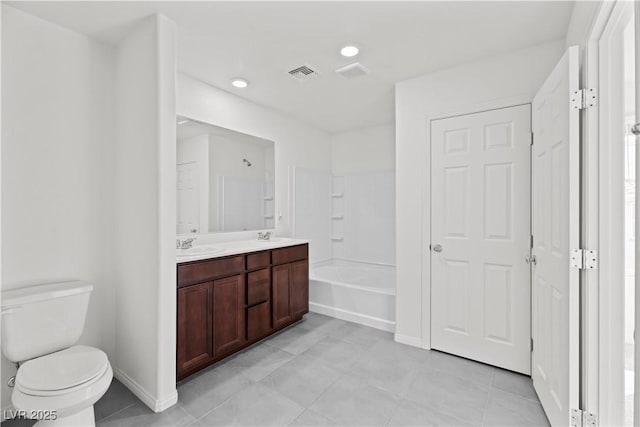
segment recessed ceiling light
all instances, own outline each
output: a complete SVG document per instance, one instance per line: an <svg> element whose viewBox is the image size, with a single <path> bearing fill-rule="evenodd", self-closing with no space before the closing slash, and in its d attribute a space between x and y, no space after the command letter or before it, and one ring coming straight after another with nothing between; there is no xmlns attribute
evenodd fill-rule
<svg viewBox="0 0 640 427"><path fill-rule="evenodd" d="M237 88L245 88L249 85L249 81L243 78L233 78L231 82L232 85Z"/></svg>
<svg viewBox="0 0 640 427"><path fill-rule="evenodd" d="M340 51L341 55L347 57L351 57L355 56L359 53L359 49L357 46L353 45L345 45Z"/></svg>

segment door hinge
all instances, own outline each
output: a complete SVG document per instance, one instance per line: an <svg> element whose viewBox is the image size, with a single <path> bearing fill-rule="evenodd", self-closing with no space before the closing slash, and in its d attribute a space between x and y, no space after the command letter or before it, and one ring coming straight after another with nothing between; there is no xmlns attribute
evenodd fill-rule
<svg viewBox="0 0 640 427"><path fill-rule="evenodd" d="M588 270L593 269L597 269L598 265L598 254L596 250L576 249L571 250L571 266L578 269L583 269Z"/></svg>
<svg viewBox="0 0 640 427"><path fill-rule="evenodd" d="M592 88L587 89L580 89L571 93L570 100L571 108L576 109L583 109L592 107L596 106L597 99L596 90Z"/></svg>
<svg viewBox="0 0 640 427"><path fill-rule="evenodd" d="M534 134L532 131L530 134L530 146L533 146L534 144Z"/></svg>
<svg viewBox="0 0 640 427"><path fill-rule="evenodd" d="M597 418L596 414L591 413L578 409L572 409L571 414L571 427L597 427Z"/></svg>
<svg viewBox="0 0 640 427"><path fill-rule="evenodd" d="M532 234L530 237L530 248L533 249L534 247L534 237Z"/></svg>
<svg viewBox="0 0 640 427"><path fill-rule="evenodd" d="M530 352L533 353L534 346L534 342L533 338L531 338L530 343Z"/></svg>

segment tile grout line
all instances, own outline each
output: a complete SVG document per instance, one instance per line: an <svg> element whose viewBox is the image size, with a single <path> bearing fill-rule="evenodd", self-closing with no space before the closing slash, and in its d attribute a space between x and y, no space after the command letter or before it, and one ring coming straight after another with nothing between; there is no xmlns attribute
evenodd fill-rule
<svg viewBox="0 0 640 427"><path fill-rule="evenodd" d="M491 392L493 387L493 383L495 375L495 370L496 368L494 367L491 372L491 380L489 384L489 388L487 394L487 396L483 410L482 421L482 426L486 425L485 424L486 414L489 402L491 398Z"/></svg>
<svg viewBox="0 0 640 427"><path fill-rule="evenodd" d="M349 371L344 371L336 370L339 374L334 381L329 384L324 391L319 394L314 401L305 408L312 411L318 413L311 408L320 398L328 392L329 388L335 384L343 378L348 377L350 379L358 381L362 383L366 386L378 389L398 397L394 410L384 424L381 424L381 426L387 426L390 421L397 411L399 405L399 401L403 398L400 396L398 396L388 390L370 385L366 381L362 381L361 379L351 375ZM339 425L338 421L334 420L329 416L325 414L319 414L337 425ZM342 341L350 344L359 345L355 343L351 343L347 341ZM366 354L366 350L364 353ZM354 364L358 362L356 361ZM325 367L328 365L324 365Z"/></svg>
<svg viewBox="0 0 640 427"><path fill-rule="evenodd" d="M239 374L242 375L252 383L252 384L249 385L245 387L239 389L232 393L225 399L217 405L212 408L199 417L196 417L185 409L188 413L199 421L203 418L208 415L212 412L217 409L241 391L242 391L248 387L249 387L258 383L254 381L245 376L241 373Z"/></svg>
<svg viewBox="0 0 640 427"><path fill-rule="evenodd" d="M393 409L383 425L385 426L383 427L389 427L391 422L391 421L398 411L400 406L401 400L403 400L400 396L396 401L394 409Z"/></svg>
<svg viewBox="0 0 640 427"><path fill-rule="evenodd" d="M187 411L183 406L178 403L175 405L180 408L184 413L190 417L192 417L191 418L190 422L185 426L190 426L199 421L196 417Z"/></svg>
<svg viewBox="0 0 640 427"><path fill-rule="evenodd" d="M120 413L129 408L139 403L143 403L140 401L136 401L106 416L99 419L100 420L96 419L95 422L97 424L100 422L104 421L113 416Z"/></svg>
<svg viewBox="0 0 640 427"><path fill-rule="evenodd" d="M491 389L511 395L517 397L526 401L537 403L541 403L537 397L527 397L517 393L498 387L495 387L492 383L491 388Z"/></svg>
<svg viewBox="0 0 640 427"><path fill-rule="evenodd" d="M511 392L500 388L494 387L492 385L491 390L506 394L513 397L517 398L526 402L532 403L536 403L540 404L540 403L539 399L535 398L528 398L516 393Z"/></svg>
<svg viewBox="0 0 640 427"><path fill-rule="evenodd" d="M305 407L305 409L310 409L311 411L311 406L313 406L328 390L331 387L335 384L347 374L341 371L336 370L339 374L334 381L329 384L310 404ZM337 423L336 421L325 415L321 414L319 415L321 415L335 423ZM322 365L325 366L326 368L326 365Z"/></svg>

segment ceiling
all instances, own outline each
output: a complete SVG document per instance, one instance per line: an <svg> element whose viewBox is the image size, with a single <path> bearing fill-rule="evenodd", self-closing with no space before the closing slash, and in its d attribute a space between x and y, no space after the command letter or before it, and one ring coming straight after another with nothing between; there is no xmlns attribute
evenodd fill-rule
<svg viewBox="0 0 640 427"><path fill-rule="evenodd" d="M454 2L389 1L383 2L303 2L241 2L110 2L9 2L14 7L111 44L116 44L144 17L156 12L163 13L178 24L178 69L184 73L249 100L275 109L331 133L394 122L394 83L440 69L565 37L574 2L542 1L486 2L482 1ZM358 43L362 52L355 58L372 71L369 75L354 79L347 79L335 73L335 69L355 60L339 56L339 49L347 42ZM318 78L305 82L296 81L287 72L306 63L321 73ZM232 77L244 77L252 83L247 89L236 89L229 84Z"/></svg>

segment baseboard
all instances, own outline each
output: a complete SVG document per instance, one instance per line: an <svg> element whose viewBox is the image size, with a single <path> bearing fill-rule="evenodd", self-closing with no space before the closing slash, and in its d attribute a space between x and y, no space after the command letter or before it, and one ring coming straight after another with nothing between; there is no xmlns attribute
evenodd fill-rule
<svg viewBox="0 0 640 427"><path fill-rule="evenodd" d="M313 312L356 323L382 330L390 332L395 332L395 322L366 315L317 303L309 302L309 310Z"/></svg>
<svg viewBox="0 0 640 427"><path fill-rule="evenodd" d="M170 395L162 399L157 399L154 397L134 380L121 370L117 368L114 368L114 376L146 405L156 413L161 412L170 407L176 404L178 399L177 390Z"/></svg>
<svg viewBox="0 0 640 427"><path fill-rule="evenodd" d="M404 344L415 347L422 348L423 348L422 343L420 338L410 336L402 335L396 333L394 336L395 341L399 343Z"/></svg>

